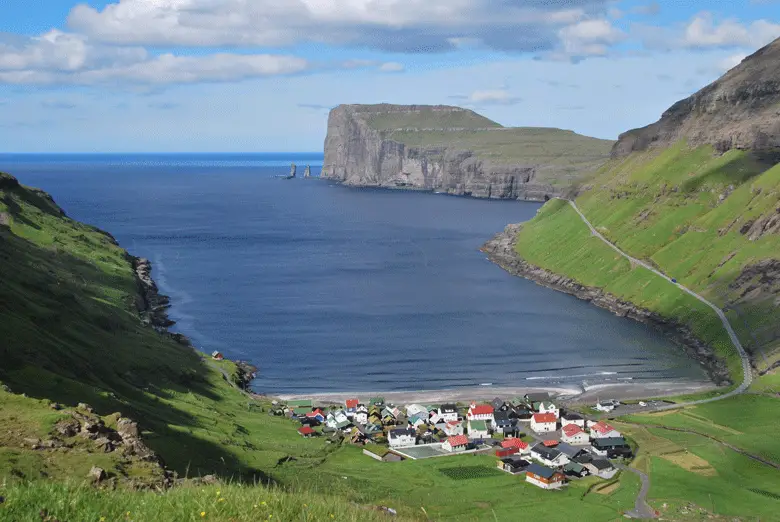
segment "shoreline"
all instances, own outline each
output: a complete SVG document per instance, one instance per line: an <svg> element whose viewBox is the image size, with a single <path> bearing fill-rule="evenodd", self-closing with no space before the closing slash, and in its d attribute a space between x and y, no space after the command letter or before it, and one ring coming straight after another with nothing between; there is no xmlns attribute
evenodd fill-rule
<svg viewBox="0 0 780 522"><path fill-rule="evenodd" d="M585 402L594 402L599 399L608 399L626 400L676 396L703 392L718 388L714 384L694 381L657 381L648 383L607 383L584 387L575 385L551 387L505 387L481 386L453 389L406 391L321 392L286 394L262 394L267 397L276 397L281 400L311 399L319 402L336 404L342 403L349 398L358 397L367 400L371 396L382 396L389 402L398 404L419 402L423 403L462 402L482 400L491 400L496 397L507 399L523 396L528 393L549 392L554 401L565 404L577 404Z"/></svg>
<svg viewBox="0 0 780 522"><path fill-rule="evenodd" d="M702 366L715 387L724 387L733 384L727 367L723 361L716 357L712 348L698 338L685 326L663 317L656 313L619 298L598 288L585 286L570 278L533 265L522 259L515 251L517 238L523 224L511 224L480 248L487 256L489 260L514 276L518 276L554 290L571 295L599 307L610 311L617 315L650 325L686 351L690 358Z"/></svg>

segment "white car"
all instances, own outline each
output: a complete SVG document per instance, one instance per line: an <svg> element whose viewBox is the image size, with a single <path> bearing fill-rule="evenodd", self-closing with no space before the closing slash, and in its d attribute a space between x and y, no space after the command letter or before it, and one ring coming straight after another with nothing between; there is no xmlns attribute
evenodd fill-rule
<svg viewBox="0 0 780 522"><path fill-rule="evenodd" d="M637 404L641 407L646 407L647 405L647 403L643 401L641 401Z"/></svg>

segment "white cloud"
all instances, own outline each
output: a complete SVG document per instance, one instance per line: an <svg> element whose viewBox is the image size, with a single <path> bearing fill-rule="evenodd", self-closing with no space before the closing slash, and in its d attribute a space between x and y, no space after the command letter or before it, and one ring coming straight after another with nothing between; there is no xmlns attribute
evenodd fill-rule
<svg viewBox="0 0 780 522"><path fill-rule="evenodd" d="M119 0L100 9L83 4L73 8L68 17L69 27L94 39L114 44L184 46L284 46L302 42L361 45L387 50L415 52L426 52L457 48L458 42L476 41L494 48L517 50L538 50L554 46L556 29L591 16L605 14L609 0L568 0L564 2L551 2L547 0L527 0L521 3L502 0L149 0Z"/></svg>
<svg viewBox="0 0 780 522"><path fill-rule="evenodd" d="M522 99L510 93L507 89L474 90L470 95L458 95L450 96L451 99L464 100L464 105L472 107L482 107L492 105L514 105L520 103Z"/></svg>
<svg viewBox="0 0 780 522"><path fill-rule="evenodd" d="M718 63L718 68L723 72L727 71L735 67L741 63L748 55L744 53L737 53L721 60Z"/></svg>
<svg viewBox="0 0 780 522"><path fill-rule="evenodd" d="M380 71L385 72L402 72L405 70L405 66L403 64L396 62L387 62L382 64L379 68Z"/></svg>
<svg viewBox="0 0 780 522"><path fill-rule="evenodd" d="M763 19L745 23L735 19L716 20L712 13L704 12L693 17L687 24L675 28L638 25L634 27L634 32L643 40L646 47L652 49L697 49L737 47L755 50L766 45L780 36L780 25Z"/></svg>
<svg viewBox="0 0 780 522"><path fill-rule="evenodd" d="M610 21L603 19L584 20L561 29L559 33L561 48L553 53L552 57L577 59L589 56L603 56L607 54L611 46L625 39L625 33L612 25Z"/></svg>

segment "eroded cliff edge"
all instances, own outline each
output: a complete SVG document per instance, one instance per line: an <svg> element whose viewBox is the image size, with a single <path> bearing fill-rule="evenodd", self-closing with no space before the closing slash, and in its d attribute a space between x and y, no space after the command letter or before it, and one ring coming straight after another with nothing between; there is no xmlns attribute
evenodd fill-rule
<svg viewBox="0 0 780 522"><path fill-rule="evenodd" d="M722 360L717 358L712 348L692 334L690 330L684 326L619 298L598 288L585 286L570 278L530 264L520 257L516 250L516 243L523 224L512 224L485 244L481 250L487 255L489 260L513 275L525 278L552 289L569 294L612 312L619 316L629 318L653 326L678 344L684 347L689 355L701 364L714 383L720 387L732 384L728 369Z"/></svg>
<svg viewBox="0 0 780 522"><path fill-rule="evenodd" d="M545 200L566 194L573 185L608 159L613 142L579 135L570 131L540 128L506 128L472 111L453 106L342 105L332 110L329 116L324 161L321 177L356 186L431 190L457 195L500 199Z"/></svg>

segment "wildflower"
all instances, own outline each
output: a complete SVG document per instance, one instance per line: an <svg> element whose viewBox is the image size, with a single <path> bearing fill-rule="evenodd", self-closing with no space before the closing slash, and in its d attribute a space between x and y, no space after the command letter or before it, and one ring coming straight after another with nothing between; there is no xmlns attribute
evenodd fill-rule
<svg viewBox="0 0 780 522"><path fill-rule="evenodd" d="M200 514L200 515L202 518L206 516L206 512L204 511L203 510Z"/></svg>
<svg viewBox="0 0 780 522"><path fill-rule="evenodd" d="M99 520L99 522L105 522L106 520L106 518L102 516L101 516Z"/></svg>
<svg viewBox="0 0 780 522"><path fill-rule="evenodd" d="M255 508L255 509L259 506L255 504L254 506L253 504L253 508Z"/></svg>
<svg viewBox="0 0 780 522"><path fill-rule="evenodd" d="M218 502L225 502L225 499L224 498L220 498L219 497Z"/></svg>
<svg viewBox="0 0 780 522"><path fill-rule="evenodd" d="M221 491L218 490L216 493L217 496L220 496L221 495Z"/></svg>
<svg viewBox="0 0 780 522"><path fill-rule="evenodd" d="M268 504L264 501L262 501L261 504L262 505L264 506Z"/></svg>
<svg viewBox="0 0 780 522"><path fill-rule="evenodd" d="M330 518L333 518L331 519L335 518L334 514L330 514Z"/></svg>

